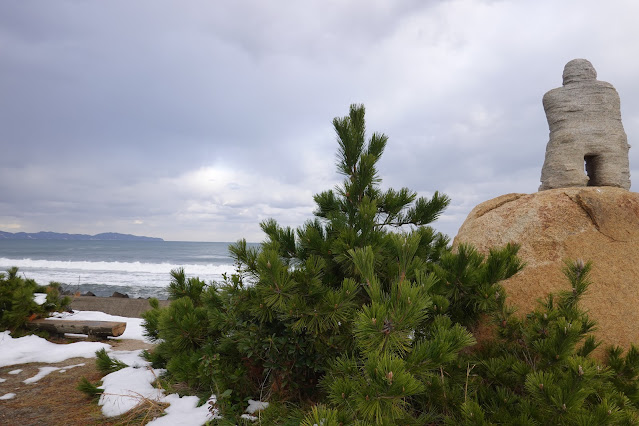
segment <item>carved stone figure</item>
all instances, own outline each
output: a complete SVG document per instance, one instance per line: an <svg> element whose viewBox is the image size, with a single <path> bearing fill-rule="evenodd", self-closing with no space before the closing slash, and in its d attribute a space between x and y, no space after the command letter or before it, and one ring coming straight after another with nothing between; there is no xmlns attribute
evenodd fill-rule
<svg viewBox="0 0 639 426"><path fill-rule="evenodd" d="M611 84L596 79L597 74L591 63L584 59L574 59L566 64L563 73L563 86L549 91L543 96L543 104L550 131L550 137L547 145L544 164L542 170L540 191L555 188L589 186L610 186L630 189L630 179L627 137L621 121L619 94Z"/></svg>

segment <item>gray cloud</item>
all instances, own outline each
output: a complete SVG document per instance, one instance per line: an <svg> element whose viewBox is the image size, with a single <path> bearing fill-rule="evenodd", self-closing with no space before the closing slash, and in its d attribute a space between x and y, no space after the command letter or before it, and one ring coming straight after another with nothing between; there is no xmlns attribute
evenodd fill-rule
<svg viewBox="0 0 639 426"><path fill-rule="evenodd" d="M110 231L159 236L168 239L223 241L242 237L260 241L259 221L273 216L284 225L297 226L312 215L312 194L334 186L340 179L334 171L335 139L331 127L332 117L346 114L350 102L365 103L369 130L386 132L391 139L379 170L386 186L406 186L428 196L438 189L450 195L454 201L435 227L452 236L475 204L508 192L534 192L537 188L548 132L540 99L545 91L560 85L563 66L570 58L585 57L594 63L600 79L614 83L621 95L624 124L631 144L639 135L639 63L633 55L639 32L633 19L639 7L630 1L529 2L462 0L434 2L408 1L301 2L267 3L247 0L228 3L159 1L69 2L2 2L0 12L0 229L96 233ZM631 150L632 176L639 176L639 154Z"/></svg>

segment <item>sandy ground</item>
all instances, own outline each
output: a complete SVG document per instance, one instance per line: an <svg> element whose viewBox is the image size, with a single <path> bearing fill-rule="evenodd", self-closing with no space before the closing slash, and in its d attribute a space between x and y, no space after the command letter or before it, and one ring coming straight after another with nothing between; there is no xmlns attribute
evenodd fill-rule
<svg viewBox="0 0 639 426"><path fill-rule="evenodd" d="M147 299L134 299L128 298L106 297L73 296L70 306L73 310L88 311L98 311L113 315L122 316L132 318L141 318L143 312L148 311L151 307ZM170 302L167 300L158 300L160 307L168 306Z"/></svg>
<svg viewBox="0 0 639 426"><path fill-rule="evenodd" d="M100 407L84 394L75 388L83 376L93 383L101 379L102 375L95 367L95 358L73 358L59 363L34 363L9 366L0 368L0 377L7 381L0 383L0 396L10 393L16 393L15 399L0 400L0 424L9 426L80 425L108 425L129 424L129 419L109 419L102 416ZM26 384L22 381L39 373L39 367L49 366L62 367L81 363L85 366L72 368L63 373L55 371L34 383ZM108 340L114 350L150 349L154 346L138 340ZM68 343L78 340L62 339L54 343ZM22 368L22 373L12 375L7 373ZM139 420L133 423L140 424Z"/></svg>

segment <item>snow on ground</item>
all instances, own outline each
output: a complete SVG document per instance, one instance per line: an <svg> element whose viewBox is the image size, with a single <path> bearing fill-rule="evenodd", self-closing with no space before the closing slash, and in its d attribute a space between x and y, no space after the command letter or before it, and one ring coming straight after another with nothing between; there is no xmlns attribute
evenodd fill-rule
<svg viewBox="0 0 639 426"><path fill-rule="evenodd" d="M0 367L36 362L54 363L61 362L67 359L76 357L93 358L96 351L103 348L110 349L110 345L98 342L80 342L64 345L52 343L40 337L34 335L30 335L18 338L12 338L9 331L0 332ZM10 371L9 374L17 374Z"/></svg>
<svg viewBox="0 0 639 426"><path fill-rule="evenodd" d="M252 421L258 420L258 417L253 415L255 412L260 411L265 409L269 406L269 402L254 401L256 400L249 399L248 402L249 406L245 410L247 414L241 414L241 418Z"/></svg>
<svg viewBox="0 0 639 426"><path fill-rule="evenodd" d="M163 391L159 389L155 388L151 385L162 371L155 370L150 368L139 368L127 367L109 374L102 379L103 383L101 387L104 391L99 400L99 403L102 407L102 412L105 416L110 417L118 416L127 412L136 406L146 398L151 400L158 401L162 399L163 395Z"/></svg>
<svg viewBox="0 0 639 426"><path fill-rule="evenodd" d="M54 371L60 370L60 368L47 366L48 367L41 367L39 368L39 372L34 376L23 381L24 384L34 383L38 381L42 378L48 375Z"/></svg>
<svg viewBox="0 0 639 426"><path fill-rule="evenodd" d="M60 369L60 373L64 373L68 370L76 367L80 367L85 365L85 363L79 363L81 364L76 364L63 367Z"/></svg>
<svg viewBox="0 0 639 426"><path fill-rule="evenodd" d="M49 374L55 371L60 371L58 372L63 373L70 369L75 367L84 366L85 362L80 364L71 365L63 367L53 367L49 366L45 367L40 367L38 373L34 376L23 381L24 384L34 383L38 381Z"/></svg>
<svg viewBox="0 0 639 426"><path fill-rule="evenodd" d="M39 373L34 376L22 381L25 384L34 383L46 376L47 376L55 371L57 371L60 369L57 367L40 367L40 368L38 372Z"/></svg>
<svg viewBox="0 0 639 426"><path fill-rule="evenodd" d="M112 351L108 353L110 357L118 360L123 362L129 366L135 368L146 367L151 364L142 357L143 350L141 348L140 350L126 351Z"/></svg>
<svg viewBox="0 0 639 426"><path fill-rule="evenodd" d="M197 396L184 396L180 398L177 394L172 394L163 398L163 401L171 404L165 411L166 415L162 417L159 417L148 423L148 425L155 426L178 426L201 425L215 417L218 418L217 412L213 414L209 412L209 404L207 403L197 408L199 400ZM213 394L211 400L215 401Z"/></svg>
<svg viewBox="0 0 639 426"><path fill-rule="evenodd" d="M165 395L163 390L155 388L151 385L165 370L151 368L149 362L141 358L141 350L136 351L114 351L109 353L110 356L130 365L130 366L109 374L103 378L100 388L104 389L98 403L102 408L102 413L107 417L119 416L127 412L146 399L162 403L163 402L171 404L165 411L165 415L149 423L155 426L169 425L173 426L182 425L202 425L213 417L208 408L207 404L197 407L199 400L197 396L185 396L181 397L177 394ZM213 401L216 396L212 395Z"/></svg>
<svg viewBox="0 0 639 426"><path fill-rule="evenodd" d="M130 339L141 340L147 343L154 343L143 335L144 330L142 324L144 320L140 318L132 318L112 315L96 311L73 311L73 313L57 313L51 316L52 319L69 320L107 321L126 322L127 325L125 331L122 335L115 338L116 339Z"/></svg>
<svg viewBox="0 0 639 426"><path fill-rule="evenodd" d="M254 414L256 411L260 411L265 409L269 406L268 402L255 401L251 399L249 399L248 403L250 404L246 410L246 412L250 414Z"/></svg>
<svg viewBox="0 0 639 426"><path fill-rule="evenodd" d="M197 407L198 398L194 396L165 395L163 390L154 388L152 384L164 370L151 368L148 362L141 357L142 350L130 351L113 351L109 344L96 342L79 342L68 344L55 344L35 335L13 338L8 331L0 332L0 367L34 362L49 363L57 363L74 357L94 358L97 350L105 348L110 356L130 366L105 376L101 386L104 390L99 402L102 407L103 414L108 417L124 414L145 398L170 404L165 411L165 415L150 422L153 426L172 425L201 425L220 414L215 409L208 411L214 406L216 399L214 394L203 406ZM126 332L117 339L135 339L149 342L142 334L142 319L121 317L92 311L74 311L74 313L60 315L61 319L107 321L123 321L127 323ZM27 383L34 383L54 371L63 372L78 365L59 367L49 366L41 367L36 375L23 381ZM16 397L15 393L5 393L0 400L6 400ZM6 374L19 374L23 369L16 369ZM7 380L0 378L0 383Z"/></svg>

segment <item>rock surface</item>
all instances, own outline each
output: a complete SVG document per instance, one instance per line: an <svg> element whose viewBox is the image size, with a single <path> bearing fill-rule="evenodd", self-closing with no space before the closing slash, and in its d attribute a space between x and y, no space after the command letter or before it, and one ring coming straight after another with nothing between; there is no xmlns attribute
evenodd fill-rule
<svg viewBox="0 0 639 426"><path fill-rule="evenodd" d="M611 186L630 189L630 179L628 153L629 147L621 119L619 95L612 85L606 82L596 80L596 71L590 62L584 59L575 59L566 64L563 74L563 87L554 89L546 93L542 99L550 131L550 136L542 169L540 190L568 187L599 186Z"/></svg>
<svg viewBox="0 0 639 426"><path fill-rule="evenodd" d="M591 276L592 283L581 304L599 324L596 336L606 344L616 344L626 348L639 341L639 242L639 194L614 187L590 187L556 189L530 194L507 194L485 202L475 207L461 227L454 241L454 246L464 243L470 243L483 253L487 253L489 248L502 246L510 242L521 244L519 255L527 264L523 270L503 283L508 295L508 302L518 308L518 312L524 314L536 307L536 301L551 292L569 289L569 284L561 271L564 259L593 261Z"/></svg>

